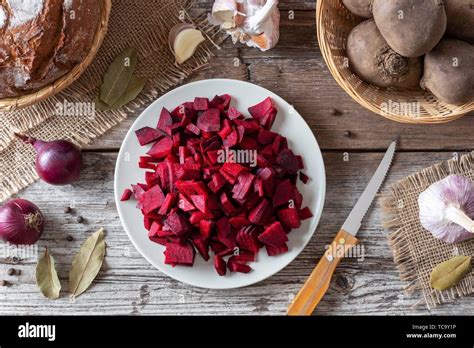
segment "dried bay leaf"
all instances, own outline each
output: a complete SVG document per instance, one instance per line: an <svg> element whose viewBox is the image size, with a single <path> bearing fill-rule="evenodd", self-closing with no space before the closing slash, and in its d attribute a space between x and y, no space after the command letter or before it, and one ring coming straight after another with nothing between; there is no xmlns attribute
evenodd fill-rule
<svg viewBox="0 0 474 348"><path fill-rule="evenodd" d="M90 285L97 275L102 265L105 254L105 241L103 229L100 229L88 238L84 243L79 251L74 258L69 275L69 291L72 297L80 296Z"/></svg>
<svg viewBox="0 0 474 348"><path fill-rule="evenodd" d="M40 290L45 297L49 299L55 299L59 298L61 286L55 267L55 263L53 257L49 253L47 247L44 254L39 260L36 269L36 278L37 284Z"/></svg>
<svg viewBox="0 0 474 348"><path fill-rule="evenodd" d="M126 89L115 104L110 106L104 102L98 97L95 100L96 106L98 110L102 111L106 111L110 110L117 109L127 104L132 101L140 94L147 82L147 79L136 77L138 76L133 75Z"/></svg>
<svg viewBox="0 0 474 348"><path fill-rule="evenodd" d="M461 279L470 271L471 267L471 261L472 257L464 256L457 256L449 260L441 263L434 268L431 274L430 280L431 286L435 289L442 291L450 288L458 284Z"/></svg>
<svg viewBox="0 0 474 348"><path fill-rule="evenodd" d="M134 73L138 58L138 53L133 47L129 47L116 57L109 67L104 77L100 92L100 99L105 103L110 106L114 105L124 93L128 86L133 74Z"/></svg>

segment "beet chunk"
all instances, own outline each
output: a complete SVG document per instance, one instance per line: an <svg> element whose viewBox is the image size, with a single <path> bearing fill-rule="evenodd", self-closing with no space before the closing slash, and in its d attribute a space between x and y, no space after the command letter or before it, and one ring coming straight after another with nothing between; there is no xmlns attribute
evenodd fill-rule
<svg viewBox="0 0 474 348"><path fill-rule="evenodd" d="M190 242L180 242L176 243L166 243L166 249L164 253L165 257L165 264L169 264L174 266L179 265L192 266L194 262L195 254L195 250Z"/></svg>

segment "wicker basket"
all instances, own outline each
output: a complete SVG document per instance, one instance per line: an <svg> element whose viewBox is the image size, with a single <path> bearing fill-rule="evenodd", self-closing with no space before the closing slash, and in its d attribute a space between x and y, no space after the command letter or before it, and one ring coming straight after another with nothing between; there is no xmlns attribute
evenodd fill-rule
<svg viewBox="0 0 474 348"><path fill-rule="evenodd" d="M445 103L440 101L433 95L421 89L380 88L366 83L350 71L345 53L346 39L351 30L358 24L364 20L352 14L346 9L341 0L318 0L316 13L317 35L321 52L331 73L340 86L359 104L375 113L397 122L422 124L441 123L452 121L474 110L474 101L460 106Z"/></svg>
<svg viewBox="0 0 474 348"><path fill-rule="evenodd" d="M0 112L11 111L16 109L25 107L39 102L49 97L58 93L73 83L81 75L94 59L96 54L99 49L106 34L110 14L112 5L112 0L100 0L102 4L102 17L97 29L95 37L89 52L83 61L77 65L69 72L52 83L33 93L13 98L0 99Z"/></svg>

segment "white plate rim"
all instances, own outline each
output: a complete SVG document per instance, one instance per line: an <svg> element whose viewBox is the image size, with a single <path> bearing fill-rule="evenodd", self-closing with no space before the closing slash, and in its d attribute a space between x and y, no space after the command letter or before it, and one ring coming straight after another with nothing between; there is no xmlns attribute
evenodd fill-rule
<svg viewBox="0 0 474 348"><path fill-rule="evenodd" d="M125 226L123 213L120 200L123 188L118 187L119 168L124 149L124 145L130 138L135 135L136 126L140 119L145 115L165 98L170 94L178 93L187 88L210 83L224 83L241 84L262 89L273 99L292 108L292 105L275 93L261 86L245 81L230 79L217 78L215 79L208 79L187 83L169 91L158 98L145 108L135 120L125 136L123 140L117 157L114 176L114 193L117 210L121 224L131 242L138 252L152 265L157 269L169 277L178 281L198 288L218 290L234 289L241 288L253 285L265 280L276 274L285 268L297 258L306 247L315 234L318 226L325 206L326 190L326 174L324 161L319 144L311 129L302 116L297 111L293 109L292 117L299 117L306 126L312 135L312 139L316 144L313 156L316 156L316 161L322 165L318 167L320 176L318 186L320 193L317 199L317 205L321 208L316 212L313 211L313 217L306 233L310 233L306 241L286 264L274 270L268 274L255 280L235 285L223 283L225 285L219 286L212 286L199 284L176 275L168 271L166 264L157 262L146 254L134 238L132 233Z"/></svg>

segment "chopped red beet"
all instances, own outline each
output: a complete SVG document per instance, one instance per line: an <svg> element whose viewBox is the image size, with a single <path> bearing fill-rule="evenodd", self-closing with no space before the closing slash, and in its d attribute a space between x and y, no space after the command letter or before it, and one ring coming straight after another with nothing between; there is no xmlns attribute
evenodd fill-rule
<svg viewBox="0 0 474 348"><path fill-rule="evenodd" d="M194 110L199 111L204 111L208 109L209 109L209 100L208 98L204 98L196 97L194 100L193 106Z"/></svg>
<svg viewBox="0 0 474 348"><path fill-rule="evenodd" d="M198 117L197 122L197 127L203 131L208 132L216 132L220 131L221 127L220 122L220 114L219 109L213 108L205 111Z"/></svg>
<svg viewBox="0 0 474 348"><path fill-rule="evenodd" d="M305 220L310 218L314 216L308 207L306 207L304 208L298 212L301 220Z"/></svg>
<svg viewBox="0 0 474 348"><path fill-rule="evenodd" d="M226 274L226 263L222 257L222 256L217 255L215 256L214 257L214 264L216 271L217 272L219 276L225 276Z"/></svg>
<svg viewBox="0 0 474 348"><path fill-rule="evenodd" d="M174 144L172 139L167 137L164 137L156 143L153 146L147 153L149 155L155 158L161 159L161 158L165 157L171 153Z"/></svg>
<svg viewBox="0 0 474 348"><path fill-rule="evenodd" d="M266 227L263 233L259 235L258 239L265 244L274 246L278 247L284 245L288 240L288 238L280 223L278 221Z"/></svg>
<svg viewBox="0 0 474 348"><path fill-rule="evenodd" d="M254 261L261 248L265 246L268 255L273 256L287 252L288 232L300 226L302 220L312 217L310 210L302 207L303 197L296 187L297 174L302 182L308 182L308 177L300 171L304 166L303 158L292 152L285 137L269 130L276 119L277 110L271 97L248 109L252 118L246 118L234 107L230 107L231 97L227 94L216 96L210 101L204 97L197 97L193 101L182 103L170 112L165 108L161 111L156 129L145 127L136 132L141 145L152 144L147 156L140 156L138 167L151 170L144 173L146 184L140 183L124 191L122 200L129 199L133 193L143 214L143 222L151 241L165 246L165 263L173 266L180 265L193 266L196 249L206 262L210 257L212 251L217 274L224 276L227 268L232 272L249 273L252 269L247 263ZM242 149L256 154L255 160L238 158Z"/></svg>
<svg viewBox="0 0 474 348"><path fill-rule="evenodd" d="M173 119L172 116L169 111L165 108L163 108L161 112L157 126L158 129L168 134L169 135L171 135L170 127L173 123Z"/></svg>
<svg viewBox="0 0 474 348"><path fill-rule="evenodd" d="M302 172L300 172L299 175L300 180L305 184L307 184L309 180L309 177L305 174Z"/></svg>
<svg viewBox="0 0 474 348"><path fill-rule="evenodd" d="M122 201L126 201L130 199L132 195L132 190L128 189L125 189L123 192L123 193L120 200Z"/></svg>
<svg viewBox="0 0 474 348"><path fill-rule="evenodd" d="M165 257L165 264L177 265L181 265L192 266L194 262L195 252L194 248L190 242L181 243L180 241L176 243L167 243L165 253L164 251Z"/></svg>
<svg viewBox="0 0 474 348"><path fill-rule="evenodd" d="M135 133L141 146L143 146L153 142L163 137L164 135L160 130L149 127L144 127L134 132Z"/></svg>

